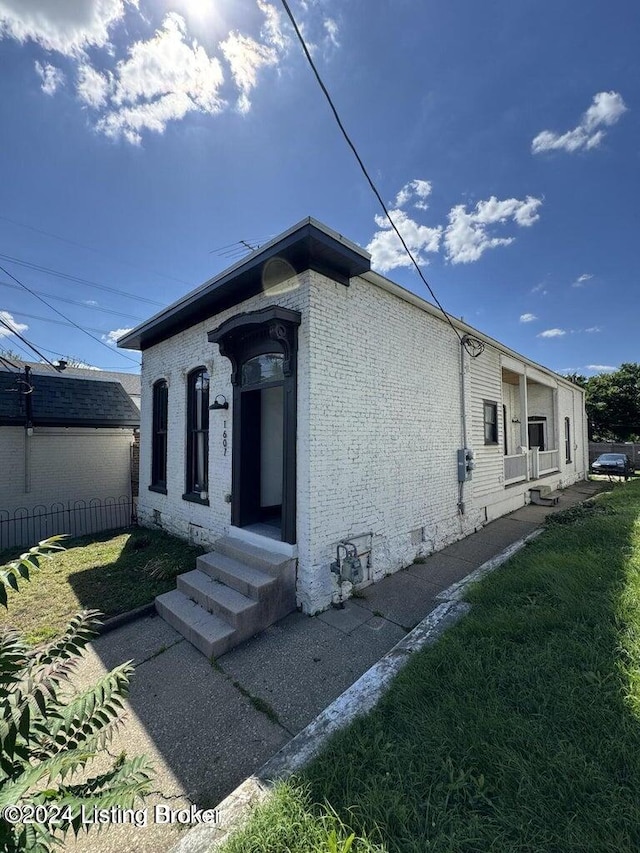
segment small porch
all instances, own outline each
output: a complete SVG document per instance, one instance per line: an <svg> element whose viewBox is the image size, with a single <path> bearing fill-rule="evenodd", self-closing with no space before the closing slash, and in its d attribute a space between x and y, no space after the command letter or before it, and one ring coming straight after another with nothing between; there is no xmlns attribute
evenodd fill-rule
<svg viewBox="0 0 640 853"><path fill-rule="evenodd" d="M540 478L560 470L557 419L557 392L554 387L542 383L523 373L502 367L504 470L504 485L508 486Z"/></svg>

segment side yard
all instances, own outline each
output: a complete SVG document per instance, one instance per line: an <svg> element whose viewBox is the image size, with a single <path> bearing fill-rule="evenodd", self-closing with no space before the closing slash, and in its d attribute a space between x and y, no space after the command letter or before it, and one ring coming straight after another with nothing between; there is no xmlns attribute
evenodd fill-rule
<svg viewBox="0 0 640 853"><path fill-rule="evenodd" d="M545 532L497 572L471 590L472 612L434 646L416 654L374 711L337 735L304 774L280 786L271 802L256 812L248 827L224 846L225 853L304 853L348 850L348 834L356 833L351 852L381 850L390 853L462 853L579 850L583 853L622 853L640 848L640 480L618 485L592 502L552 517Z"/></svg>
<svg viewBox="0 0 640 853"><path fill-rule="evenodd" d="M107 619L153 601L155 596L174 588L176 575L195 567L195 558L203 551L161 531L138 528L129 528L62 541L66 549L43 561L34 582L22 583L20 593L9 596L9 609L0 608L0 627L13 626L31 643L45 642L60 634L73 614L82 608L100 610ZM4 564L20 552L0 552L0 564Z"/></svg>

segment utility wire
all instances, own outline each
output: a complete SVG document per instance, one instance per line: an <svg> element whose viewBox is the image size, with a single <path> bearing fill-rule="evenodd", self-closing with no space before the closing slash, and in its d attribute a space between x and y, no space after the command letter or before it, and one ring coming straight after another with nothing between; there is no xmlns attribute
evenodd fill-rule
<svg viewBox="0 0 640 853"><path fill-rule="evenodd" d="M189 285L189 283L183 280L152 269L147 271L142 266L125 261L116 259L104 252L100 250L55 234L15 220L0 214L0 219L39 234L47 236L60 241L101 255L124 265L139 269L145 272L150 272L156 275L182 284Z"/></svg>
<svg viewBox="0 0 640 853"><path fill-rule="evenodd" d="M41 296L45 296L51 299L82 307L88 310L111 314L117 316L136 322L142 322L144 318L139 318L128 314L110 309L97 305L89 305L85 302L51 294L40 291L33 292ZM0 286L16 289L21 289L18 285L13 283L0 281Z"/></svg>
<svg viewBox="0 0 640 853"><path fill-rule="evenodd" d="M65 320L69 321L73 326L91 338L102 346L113 352L113 348L83 328L53 306L40 296L34 291L24 284L1 265L0 270L14 281L53 311ZM117 354L133 363L138 364L137 360L130 357L121 352L116 350Z"/></svg>
<svg viewBox="0 0 640 853"><path fill-rule="evenodd" d="M20 318L26 318L32 320L36 320L40 321L68 327L72 327L73 325L70 321L64 320L60 320L34 315L20 311L11 311L13 317ZM97 334L104 335L108 334L108 330L99 329L97 328L87 326L83 328L87 331L91 331Z"/></svg>
<svg viewBox="0 0 640 853"><path fill-rule="evenodd" d="M371 189L383 210L387 219L402 245L421 279L427 288L435 303L441 311L462 345L474 357L481 352L472 352L440 302L437 297L404 239L400 231L393 221L385 203L363 162L356 148L344 126L332 99L318 71L287 1L282 0L282 4L291 23L313 73L326 99L343 136L356 159L359 166Z"/></svg>
<svg viewBox="0 0 640 853"><path fill-rule="evenodd" d="M17 337L39 356L41 358L58 372L58 368L48 359L33 345L27 340L14 328L0 316L0 323L8 329L11 333Z"/></svg>
<svg viewBox="0 0 640 853"><path fill-rule="evenodd" d="M20 370L20 368L7 358L5 356L1 355L0 356L0 361L8 367L11 368L15 368L16 370Z"/></svg>
<svg viewBox="0 0 640 853"><path fill-rule="evenodd" d="M62 279L79 283L89 287L113 293L127 298L143 302L156 306L164 307L165 303L163 303L113 288L93 281L44 266L27 261L8 255L0 253L0 258L11 263L37 271L46 273Z"/></svg>
<svg viewBox="0 0 640 853"><path fill-rule="evenodd" d="M136 369L141 366L137 364L131 367L123 366L120 365L115 367L96 367L88 366L84 369L99 371L108 371L123 372ZM82 361L88 365L83 359L77 358L66 353L51 350L42 346L40 348L45 352L57 356L66 360L69 362L69 367L73 367L70 361Z"/></svg>

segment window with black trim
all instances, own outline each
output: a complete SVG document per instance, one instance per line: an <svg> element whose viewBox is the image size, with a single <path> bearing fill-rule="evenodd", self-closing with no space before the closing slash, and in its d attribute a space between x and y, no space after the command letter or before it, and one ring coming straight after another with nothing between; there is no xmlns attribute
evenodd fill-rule
<svg viewBox="0 0 640 853"><path fill-rule="evenodd" d="M570 418L565 416L565 459L566 463L570 463L572 461L571 456L571 431Z"/></svg>
<svg viewBox="0 0 640 853"><path fill-rule="evenodd" d="M158 380L153 387L152 441L152 455L151 488L166 493L167 479L167 436L168 414L168 385L166 380Z"/></svg>
<svg viewBox="0 0 640 853"><path fill-rule="evenodd" d="M189 374L187 389L187 449L186 472L186 497L206 500L208 489L208 441L209 419L209 375L205 367L200 367Z"/></svg>
<svg viewBox="0 0 640 853"><path fill-rule="evenodd" d="M497 403L489 401L483 401L484 436L484 441L485 445L498 443L498 434Z"/></svg>

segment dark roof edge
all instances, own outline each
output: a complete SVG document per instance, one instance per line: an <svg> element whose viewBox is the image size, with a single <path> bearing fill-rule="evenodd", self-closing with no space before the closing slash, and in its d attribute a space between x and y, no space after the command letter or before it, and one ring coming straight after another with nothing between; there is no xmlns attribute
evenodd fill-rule
<svg viewBox="0 0 640 853"><path fill-rule="evenodd" d="M336 253L342 256L347 264L358 269L356 274L370 268L370 254L359 246L312 217L307 217L299 222L230 267L220 273L128 332L116 342L119 348L144 349L143 342L154 337L154 329L163 339L172 335L168 330L173 316L177 327L185 313L234 278L256 271L262 263L275 256L279 249L283 250L315 236L321 240L331 242Z"/></svg>

